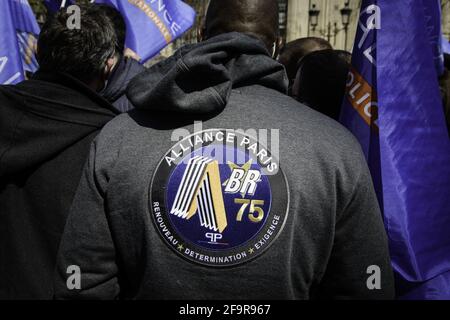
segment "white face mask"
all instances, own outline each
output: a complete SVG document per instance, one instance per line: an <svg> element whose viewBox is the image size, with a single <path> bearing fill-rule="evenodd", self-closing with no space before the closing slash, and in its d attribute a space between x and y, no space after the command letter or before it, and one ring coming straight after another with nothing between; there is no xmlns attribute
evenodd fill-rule
<svg viewBox="0 0 450 320"><path fill-rule="evenodd" d="M275 56L277 47L276 42L274 42L272 48L272 58L274 59L278 58Z"/></svg>
<svg viewBox="0 0 450 320"><path fill-rule="evenodd" d="M111 67L109 68L107 64L105 67L105 73L109 75L108 76L104 83L103 89L101 91L105 90L108 85L109 79L111 76L116 66L118 65L119 61L116 59Z"/></svg>

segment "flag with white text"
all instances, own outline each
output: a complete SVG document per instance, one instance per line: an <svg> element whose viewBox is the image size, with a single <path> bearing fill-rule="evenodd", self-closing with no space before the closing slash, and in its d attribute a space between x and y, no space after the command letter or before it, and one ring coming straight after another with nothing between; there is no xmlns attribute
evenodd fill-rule
<svg viewBox="0 0 450 320"><path fill-rule="evenodd" d="M196 14L194 9L189 6L181 0L96 0L96 3L111 5L120 11L124 18L127 26L126 47L135 53L140 62L144 62L159 53L165 47L179 37L191 27L195 21Z"/></svg>
<svg viewBox="0 0 450 320"><path fill-rule="evenodd" d="M0 84L15 84L25 79L25 74L27 71L32 73L36 71L38 67L35 56L37 37L40 30L32 10L27 0L2 0L0 3L0 12L2 12L2 18L0 22Z"/></svg>
<svg viewBox="0 0 450 320"><path fill-rule="evenodd" d="M96 0L91 2L98 4L103 4L113 6L121 13L125 20L127 28L126 41L127 53L143 63L157 54L166 46L184 34L194 24L196 16L195 10L181 0ZM60 8L75 4L74 0L45 0L45 3L50 12L55 12Z"/></svg>
<svg viewBox="0 0 450 320"><path fill-rule="evenodd" d="M392 264L396 274L400 298L409 299L450 299L450 207L448 203L450 196L450 140L446 126L442 101L438 85L438 76L443 72L443 61L441 35L440 5L438 0L363 0L360 14L351 67L347 84L347 92L341 115L341 122L354 133L360 142L368 162L384 217L385 226L388 234Z"/></svg>

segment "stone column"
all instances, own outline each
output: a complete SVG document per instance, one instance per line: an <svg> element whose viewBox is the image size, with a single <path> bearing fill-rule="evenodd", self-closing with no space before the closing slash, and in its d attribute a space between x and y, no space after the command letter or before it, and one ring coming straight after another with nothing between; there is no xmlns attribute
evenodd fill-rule
<svg viewBox="0 0 450 320"><path fill-rule="evenodd" d="M445 37L449 40L450 40L450 0L441 0L442 4L442 17L443 33Z"/></svg>
<svg viewBox="0 0 450 320"><path fill-rule="evenodd" d="M308 31L309 13L308 15L309 8L309 4L310 0L289 0L288 4L287 21L287 42L292 41L299 38L308 36Z"/></svg>

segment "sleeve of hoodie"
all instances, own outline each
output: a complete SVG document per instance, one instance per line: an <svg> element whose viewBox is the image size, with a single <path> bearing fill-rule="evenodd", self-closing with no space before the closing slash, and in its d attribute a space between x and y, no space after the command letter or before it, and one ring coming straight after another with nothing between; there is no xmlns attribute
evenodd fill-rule
<svg viewBox="0 0 450 320"><path fill-rule="evenodd" d="M344 201L343 210L337 214L335 229L334 243L325 274L321 282L319 292L319 299L380 299L385 300L394 298L394 279L390 261L387 238L382 218L370 173L361 152L356 155L358 165L351 166L353 182L348 185L352 191L343 196ZM355 164L355 158L351 161Z"/></svg>
<svg viewBox="0 0 450 320"><path fill-rule="evenodd" d="M69 215L62 238L57 259L55 279L55 298L60 299L114 299L118 298L120 291L117 274L118 270L115 260L115 250L106 215L104 199L107 187L108 177L105 169L96 170L97 141L94 141ZM77 278L78 270L81 277Z"/></svg>

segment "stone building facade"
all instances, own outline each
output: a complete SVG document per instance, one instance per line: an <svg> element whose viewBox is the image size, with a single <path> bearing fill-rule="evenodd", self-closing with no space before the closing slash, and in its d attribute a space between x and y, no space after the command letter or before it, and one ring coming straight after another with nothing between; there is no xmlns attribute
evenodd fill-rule
<svg viewBox="0 0 450 320"><path fill-rule="evenodd" d="M287 42L301 37L312 36L318 36L326 39L330 39L331 44L337 49L344 49L351 51L358 21L359 12L362 0L286 0L287 4L287 19L286 23L287 29ZM450 40L450 0L441 0L442 20L443 33L446 38ZM349 21L347 36L347 45L345 45L345 30L343 29L341 11L347 2L352 11ZM320 11L318 18L318 25L314 31L311 25L309 10L314 7Z"/></svg>
<svg viewBox="0 0 450 320"><path fill-rule="evenodd" d="M443 29L443 33L446 38L450 40L450 0L441 0L442 14Z"/></svg>
<svg viewBox="0 0 450 320"><path fill-rule="evenodd" d="M332 44L334 48L339 49L351 50L356 30L360 5L362 0L289 0L287 4L287 33L286 40L291 41L303 37L314 36L326 39ZM340 10L347 6L351 11L348 20L347 30L345 30L343 23L343 18ZM314 26L315 21L310 15L310 9L319 11L317 18L317 26ZM347 37L347 45L345 42Z"/></svg>

